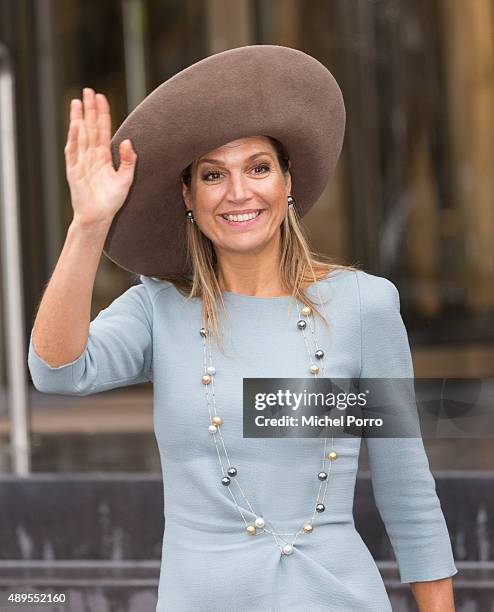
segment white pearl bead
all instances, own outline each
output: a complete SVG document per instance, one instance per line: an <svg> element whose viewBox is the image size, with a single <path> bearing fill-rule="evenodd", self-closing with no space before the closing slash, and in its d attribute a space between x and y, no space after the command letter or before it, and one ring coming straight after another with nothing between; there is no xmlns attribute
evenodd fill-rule
<svg viewBox="0 0 494 612"><path fill-rule="evenodd" d="M290 544L287 544L282 547L283 554L288 555L292 554L294 549L293 550L293 546Z"/></svg>
<svg viewBox="0 0 494 612"><path fill-rule="evenodd" d="M260 528L262 528L265 526L265 522L263 518L261 517L257 517L255 520L255 525Z"/></svg>
<svg viewBox="0 0 494 612"><path fill-rule="evenodd" d="M211 434L215 434L217 431L217 427L214 425L210 425L208 428L209 433Z"/></svg>
<svg viewBox="0 0 494 612"><path fill-rule="evenodd" d="M211 375L214 375L216 371L214 366L208 366L207 369L207 373Z"/></svg>

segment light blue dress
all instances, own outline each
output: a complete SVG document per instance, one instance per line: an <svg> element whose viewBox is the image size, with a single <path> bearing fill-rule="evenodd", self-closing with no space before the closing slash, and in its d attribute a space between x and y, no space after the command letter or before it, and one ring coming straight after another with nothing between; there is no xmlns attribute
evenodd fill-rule
<svg viewBox="0 0 494 612"><path fill-rule="evenodd" d="M227 487L222 484L216 448L208 427L210 423L202 379L204 368L200 299L186 300L171 283L141 276L141 284L130 287L91 322L88 344L77 360L53 369L35 353L31 335L28 363L35 387L42 392L75 395L85 395L145 381L154 381L154 429L161 457L164 485L165 521L157 612L306 612L385 612L392 609L379 570L354 525L352 508L361 439L334 438L334 447L339 457L332 463L325 500L326 510L315 517L313 533L299 535L292 555L282 555L271 534L248 535ZM289 314L290 296L266 298L225 292L233 342L225 341L226 357L212 343L217 413L223 417L222 431L229 455L243 489L257 514L263 516L277 532L296 532L312 516L322 456L322 440L315 438L242 438L242 377L309 378L307 350L298 323L297 307ZM325 377L414 377L406 328L401 317L398 290L389 280L363 271L338 271L317 283L331 327L327 329L318 318L314 319L318 343L325 353ZM435 580L457 574L450 539L421 438L367 438L368 456L376 502L397 558L402 582ZM237 493L238 504L249 521L256 518ZM315 284L308 291L317 300Z"/></svg>

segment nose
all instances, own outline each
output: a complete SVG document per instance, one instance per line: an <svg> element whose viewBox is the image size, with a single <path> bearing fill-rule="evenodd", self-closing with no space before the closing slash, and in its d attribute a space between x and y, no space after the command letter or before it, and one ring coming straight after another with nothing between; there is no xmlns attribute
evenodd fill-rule
<svg viewBox="0 0 494 612"><path fill-rule="evenodd" d="M230 173L227 188L227 200L231 202L242 202L249 198L251 194L248 184L248 179L244 176L242 172L233 172Z"/></svg>

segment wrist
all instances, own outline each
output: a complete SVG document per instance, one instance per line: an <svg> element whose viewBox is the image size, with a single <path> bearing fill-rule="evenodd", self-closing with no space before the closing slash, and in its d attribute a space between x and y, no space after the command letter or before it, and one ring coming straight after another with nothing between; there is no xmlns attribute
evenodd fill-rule
<svg viewBox="0 0 494 612"><path fill-rule="evenodd" d="M82 233L99 237L106 236L112 223L113 219L104 219L97 221L85 221L82 219L74 216L70 224L69 229L70 233Z"/></svg>

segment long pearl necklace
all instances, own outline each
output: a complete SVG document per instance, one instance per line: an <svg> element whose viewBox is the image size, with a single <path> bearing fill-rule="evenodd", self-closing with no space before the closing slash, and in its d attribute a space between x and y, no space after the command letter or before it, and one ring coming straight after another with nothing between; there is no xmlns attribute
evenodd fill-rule
<svg viewBox="0 0 494 612"><path fill-rule="evenodd" d="M291 555L294 551L294 544L300 534L311 534L314 529L314 521L317 514L325 511L324 499L325 499L332 462L338 457L334 449L334 439L331 435L331 451L327 453L327 438L324 438L324 446L321 470L317 475L319 486L312 514L298 531L291 533L277 532L267 526L272 524L256 513L241 486L238 477L238 470L231 463L229 454L225 445L222 429L223 421L222 417L217 414L214 387L214 379L217 371L212 362L211 343L208 330L202 326L199 333L203 339L204 363L204 373L202 377L209 415L209 423L208 431L214 441L219 463L221 475L221 485L226 486L245 525L245 532L249 535L256 535L261 530L272 535L282 555ZM322 374L324 374L324 351L319 348L315 334L312 309L308 305L304 305L301 310L297 299L297 307L299 314L297 325L298 329L302 331L309 359L309 372L317 378L320 370L319 366L312 359L312 354L305 330L308 323L314 345L314 357L322 364ZM248 521L239 506L231 487L232 481L236 485L253 515L256 517L253 523ZM292 536L292 541L288 542L286 536ZM225 454L222 460L221 451Z"/></svg>

